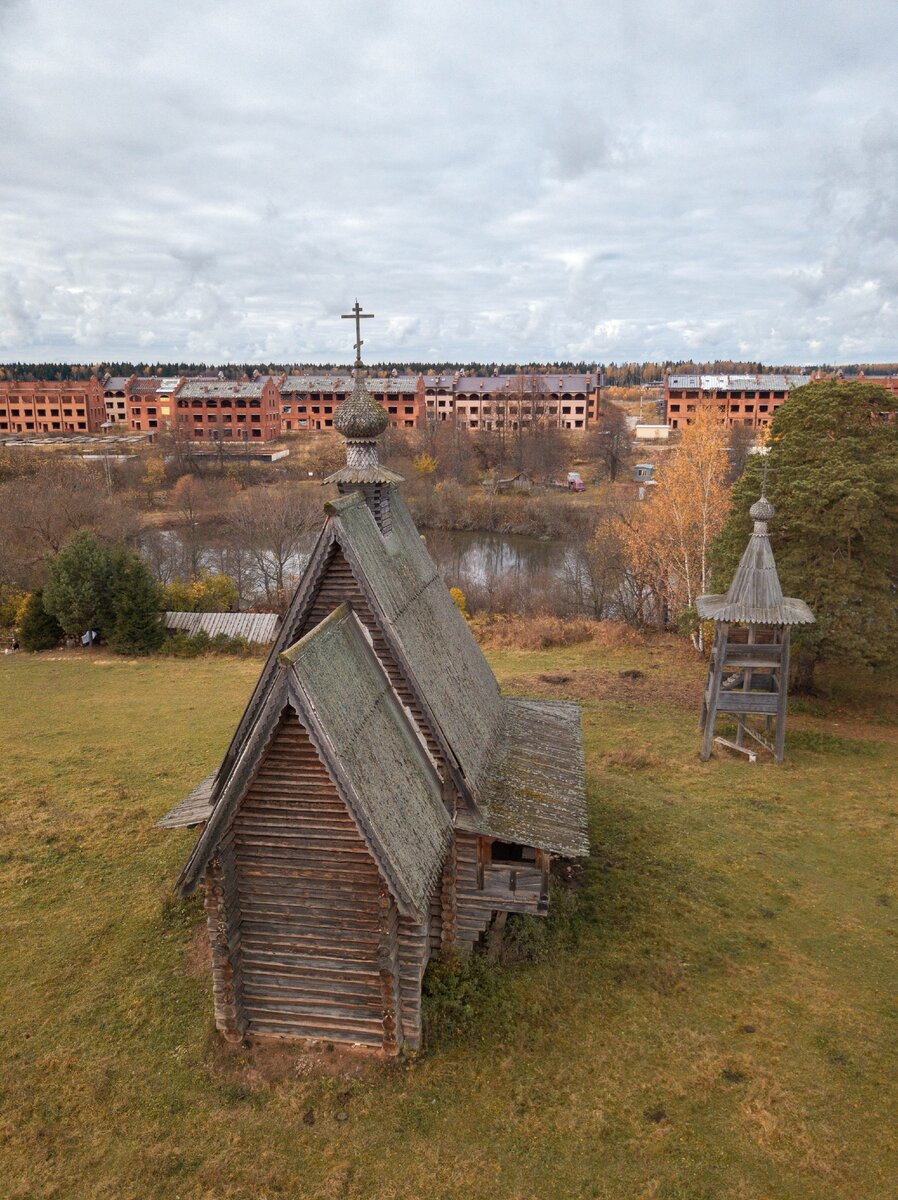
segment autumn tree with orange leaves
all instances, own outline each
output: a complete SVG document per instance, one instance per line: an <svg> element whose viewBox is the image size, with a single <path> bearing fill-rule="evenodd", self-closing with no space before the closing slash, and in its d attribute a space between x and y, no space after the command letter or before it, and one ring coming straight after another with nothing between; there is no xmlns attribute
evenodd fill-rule
<svg viewBox="0 0 898 1200"><path fill-rule="evenodd" d="M709 560L711 545L722 528L729 510L727 431L710 409L700 405L693 421L683 431L679 447L656 471L657 482L645 500L620 517L620 538L632 581L652 597L666 622L678 620L693 611L696 597L708 591L710 569ZM692 633L693 643L700 652L705 651L702 625L698 621Z"/></svg>

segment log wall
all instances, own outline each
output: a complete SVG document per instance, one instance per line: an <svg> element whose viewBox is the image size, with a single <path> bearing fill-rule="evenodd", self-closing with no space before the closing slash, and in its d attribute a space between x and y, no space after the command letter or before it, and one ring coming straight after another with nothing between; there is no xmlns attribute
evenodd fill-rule
<svg viewBox="0 0 898 1200"><path fill-rule="evenodd" d="M401 953L398 915L371 855L306 732L294 714L283 719L232 824L235 900L239 938L235 964L246 1031L251 1035L311 1038L358 1043L395 1052L404 1039L399 975L413 964L412 943Z"/></svg>
<svg viewBox="0 0 898 1200"><path fill-rule="evenodd" d="M546 895L548 862L535 866L526 862L509 866L489 863L484 852L485 840L474 834L458 831L456 835L455 855L456 859L455 886L456 920L455 944L463 950L471 949L486 929L496 912L508 912L544 916L547 909Z"/></svg>

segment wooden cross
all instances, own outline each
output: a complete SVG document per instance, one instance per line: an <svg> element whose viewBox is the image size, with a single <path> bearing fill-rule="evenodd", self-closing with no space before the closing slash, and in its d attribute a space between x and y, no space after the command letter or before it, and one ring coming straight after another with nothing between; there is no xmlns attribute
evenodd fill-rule
<svg viewBox="0 0 898 1200"><path fill-rule="evenodd" d="M361 332L360 319L366 319L373 318L374 314L363 313L357 299L356 300L352 312L348 314L342 314L340 319L354 319L356 326L356 340L355 344L356 352L356 367L362 367L361 352L361 348L364 343L361 337Z"/></svg>

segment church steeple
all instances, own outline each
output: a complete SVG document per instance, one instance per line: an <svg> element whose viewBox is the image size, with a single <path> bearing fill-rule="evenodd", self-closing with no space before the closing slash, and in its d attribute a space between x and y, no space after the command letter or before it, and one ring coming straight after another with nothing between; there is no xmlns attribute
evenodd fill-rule
<svg viewBox="0 0 898 1200"><path fill-rule="evenodd" d="M389 502L391 486L403 482L402 477L388 470L379 463L377 440L389 424L388 414L374 399L367 386L367 375L361 356L361 319L373 318L373 314L363 313L357 299L351 314L342 314L342 319L354 319L356 324L356 356L351 396L339 406L334 418L334 427L343 434L346 451L346 465L324 481L336 483L341 494L357 491L361 492L382 533L387 534L392 527Z"/></svg>

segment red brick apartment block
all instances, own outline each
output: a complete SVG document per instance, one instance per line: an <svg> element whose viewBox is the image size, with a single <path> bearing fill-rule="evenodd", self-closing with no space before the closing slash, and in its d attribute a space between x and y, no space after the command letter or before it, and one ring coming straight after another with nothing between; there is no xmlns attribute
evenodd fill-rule
<svg viewBox="0 0 898 1200"><path fill-rule="evenodd" d="M316 430L332 428L334 416L339 406L352 390L352 376L343 374L287 375L280 383L282 428L286 432L300 430ZM367 379L368 390L386 410L392 427L412 429L423 425L425 410L424 384L422 376L407 375Z"/></svg>
<svg viewBox="0 0 898 1200"><path fill-rule="evenodd" d="M29 435L98 433L105 418L105 411L102 385L95 376L88 380L36 381L0 381L0 435Z"/></svg>
<svg viewBox="0 0 898 1200"><path fill-rule="evenodd" d="M725 427L744 426L760 430L769 425L774 413L788 397L790 391L812 382L812 376L799 374L703 375L668 374L665 380L665 408L667 425L673 430L681 429L692 422L699 408L711 408Z"/></svg>
<svg viewBox="0 0 898 1200"><path fill-rule="evenodd" d="M179 377L132 377L108 377L104 382L104 399L107 422L126 426L129 430L153 434L171 429L173 422L172 411L174 394L181 382Z"/></svg>
<svg viewBox="0 0 898 1200"><path fill-rule="evenodd" d="M423 377L427 419L434 422L452 420L472 430L512 430L535 427L584 430L598 418L602 380L598 373L576 374L540 373L471 377L458 372Z"/></svg>
<svg viewBox="0 0 898 1200"><path fill-rule="evenodd" d="M205 441L270 441L280 436L281 428L279 381L271 376L260 376L254 380L232 381L205 378L184 380L173 394L171 411L176 431L182 437Z"/></svg>

